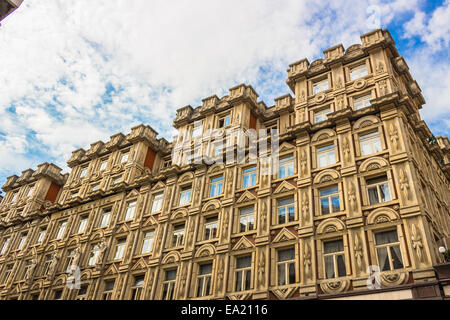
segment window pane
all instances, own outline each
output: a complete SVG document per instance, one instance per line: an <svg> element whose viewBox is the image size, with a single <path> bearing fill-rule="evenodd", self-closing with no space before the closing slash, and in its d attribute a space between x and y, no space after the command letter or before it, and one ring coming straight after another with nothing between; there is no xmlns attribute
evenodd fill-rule
<svg viewBox="0 0 450 320"><path fill-rule="evenodd" d="M289 266L289 284L295 283L295 263L290 263Z"/></svg>
<svg viewBox="0 0 450 320"><path fill-rule="evenodd" d="M338 192L338 188L339 187L335 186L330 188L320 190L320 196L324 196L336 193Z"/></svg>
<svg viewBox="0 0 450 320"><path fill-rule="evenodd" d="M338 276L341 277L346 275L346 271L345 264L344 255L339 255L337 256L338 272Z"/></svg>
<svg viewBox="0 0 450 320"><path fill-rule="evenodd" d="M330 212L329 199L327 198L323 198L321 199L320 199L322 214L329 214Z"/></svg>
<svg viewBox="0 0 450 320"><path fill-rule="evenodd" d="M329 253L340 252L344 250L343 243L343 241L342 240L338 240L334 241L324 242L324 251L325 253Z"/></svg>
<svg viewBox="0 0 450 320"><path fill-rule="evenodd" d="M245 273L245 289L243 290L249 290L250 288L251 274L251 270L246 270Z"/></svg>
<svg viewBox="0 0 450 320"><path fill-rule="evenodd" d="M398 269L403 268L402 260L401 255L400 248L397 244L397 246L394 246L390 247L392 260L394 269Z"/></svg>
<svg viewBox="0 0 450 320"><path fill-rule="evenodd" d="M288 207L289 217L289 221L294 221L295 219L295 208L294 206L290 206Z"/></svg>
<svg viewBox="0 0 450 320"><path fill-rule="evenodd" d="M337 212L341 210L340 209L339 196L336 196L332 197L332 202L333 212Z"/></svg>
<svg viewBox="0 0 450 320"><path fill-rule="evenodd" d="M286 218L285 220L286 215L285 208L279 208L278 211L278 223L280 223L281 224L286 222Z"/></svg>
<svg viewBox="0 0 450 320"><path fill-rule="evenodd" d="M382 248L379 248L377 249L378 261L379 262L381 271L383 271L390 270L390 266L386 247Z"/></svg>
<svg viewBox="0 0 450 320"><path fill-rule="evenodd" d="M325 262L326 279L327 278L333 278L335 277L334 270L334 266L333 257L331 256L326 256L324 260Z"/></svg>
<svg viewBox="0 0 450 320"><path fill-rule="evenodd" d="M381 201L383 202L390 201L391 199L388 184L382 184L384 185L380 185L380 189Z"/></svg>
<svg viewBox="0 0 450 320"><path fill-rule="evenodd" d="M379 203L377 187L370 187L372 188L368 188L369 201L371 205L377 204Z"/></svg>
<svg viewBox="0 0 450 320"><path fill-rule="evenodd" d="M250 267L251 265L251 256L244 256L246 257L241 257L237 258L236 265L237 268L243 268Z"/></svg>
<svg viewBox="0 0 450 320"><path fill-rule="evenodd" d="M200 269L199 273L200 275L211 274L212 270L212 264L203 264L205 265L200 265Z"/></svg>
<svg viewBox="0 0 450 320"><path fill-rule="evenodd" d="M381 245L385 244L394 243L398 242L398 237L397 232L396 230L393 230L389 231L379 232L375 234L376 245Z"/></svg>
<svg viewBox="0 0 450 320"><path fill-rule="evenodd" d="M285 274L285 264L279 264L278 267L278 285L283 285L287 284L285 282L286 275Z"/></svg>
<svg viewBox="0 0 450 320"><path fill-rule="evenodd" d="M236 291L242 291L242 272L236 272Z"/></svg>
<svg viewBox="0 0 450 320"><path fill-rule="evenodd" d="M280 262L282 261L293 260L295 256L295 253L293 248L289 248L289 249L280 250L276 251L278 252L278 261Z"/></svg>

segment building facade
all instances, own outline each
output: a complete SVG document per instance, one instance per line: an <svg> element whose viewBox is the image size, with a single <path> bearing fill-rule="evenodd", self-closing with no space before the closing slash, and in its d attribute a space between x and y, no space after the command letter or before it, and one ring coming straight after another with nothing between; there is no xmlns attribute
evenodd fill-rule
<svg viewBox="0 0 450 320"><path fill-rule="evenodd" d="M8 178L3 187L5 193L0 206L0 299L223 299L354 298L399 299L443 296L433 266L443 261L437 247L450 245L450 158L448 138L433 136L418 112L425 102L418 85L410 75L407 64L397 51L388 30L376 30L361 36L361 43L345 49L340 45L324 50L324 58L310 63L305 59L289 65L287 83L293 93L275 99L275 105L267 108L251 86L242 84L231 88L227 97L207 97L197 109L190 106L179 109L173 124L179 133L170 144L149 126L138 125L128 134L114 134L108 142L96 141L88 148L74 151L68 162L71 172L63 175L57 166L46 163ZM188 161L206 155L223 158L226 150L208 133L211 128L233 133L254 130L278 131L278 169L269 175L261 174L271 164L246 156L245 161L208 164L203 161ZM248 140L237 135L225 141L226 147L235 154L240 150L248 151Z"/></svg>
<svg viewBox="0 0 450 320"><path fill-rule="evenodd" d="M20 6L23 1L24 0L0 0L0 21L10 14Z"/></svg>

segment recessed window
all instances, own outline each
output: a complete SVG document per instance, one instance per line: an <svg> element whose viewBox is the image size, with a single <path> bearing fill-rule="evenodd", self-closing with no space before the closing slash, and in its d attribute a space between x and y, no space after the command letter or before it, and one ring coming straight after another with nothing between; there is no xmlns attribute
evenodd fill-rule
<svg viewBox="0 0 450 320"><path fill-rule="evenodd" d="M52 255L50 254L48 255L46 255L44 259L44 263L42 268L42 272L41 274L42 276L46 276L48 274L50 267L50 266L52 263Z"/></svg>
<svg viewBox="0 0 450 320"><path fill-rule="evenodd" d="M391 199L387 177L386 175L379 177L366 180L367 187L370 205L374 205L380 203L390 201Z"/></svg>
<svg viewBox="0 0 450 320"><path fill-rule="evenodd" d="M202 297L210 295L211 283L212 267L212 263L207 263L209 264L203 264L199 266L199 273L197 283L197 297Z"/></svg>
<svg viewBox="0 0 450 320"><path fill-rule="evenodd" d="M400 248L400 244L396 230L380 232L375 233L375 248L377 252L378 261L381 271L385 271L403 268L402 258Z"/></svg>
<svg viewBox="0 0 450 320"><path fill-rule="evenodd" d="M115 279L111 279L113 280L106 280L104 284L104 289L102 295L102 300L111 300L112 298L115 283Z"/></svg>
<svg viewBox="0 0 450 320"><path fill-rule="evenodd" d="M5 238L2 245L0 252L0 254L4 254L6 251L9 245L10 241L11 238L9 237L7 238Z"/></svg>
<svg viewBox="0 0 450 320"><path fill-rule="evenodd" d="M88 264L89 266L93 266L97 263L98 257L100 253L100 245L98 244L94 244L93 246L92 244L91 250L89 256Z"/></svg>
<svg viewBox="0 0 450 320"><path fill-rule="evenodd" d="M6 283L12 272L13 266L14 264L11 263L11 264L6 265L6 267L1 280L2 280L1 282L2 284Z"/></svg>
<svg viewBox="0 0 450 320"><path fill-rule="evenodd" d="M125 217L125 221L134 219L135 212L136 206L136 201L131 201L133 202L128 202L127 205Z"/></svg>
<svg viewBox="0 0 450 320"><path fill-rule="evenodd" d="M25 234L22 234L20 238L17 246L17 250L21 250L25 244L27 239L27 233L23 233Z"/></svg>
<svg viewBox="0 0 450 320"><path fill-rule="evenodd" d="M363 77L367 75L368 74L366 64L364 64L351 68L350 71L350 80L352 81Z"/></svg>
<svg viewBox="0 0 450 320"><path fill-rule="evenodd" d="M93 192L98 191L100 187L100 183L95 183L97 184L93 184L91 188L91 192Z"/></svg>
<svg viewBox="0 0 450 320"><path fill-rule="evenodd" d="M345 258L343 242L342 240L336 240L332 241L324 242L324 260L326 277L327 279L346 276Z"/></svg>
<svg viewBox="0 0 450 320"><path fill-rule="evenodd" d="M360 136L359 141L360 139L361 155L364 155L362 156L368 155L382 151L380 139L378 131L373 131L375 132L368 133Z"/></svg>
<svg viewBox="0 0 450 320"><path fill-rule="evenodd" d="M79 190L77 189L78 190L71 191L70 196L71 200L72 199L76 198L79 194Z"/></svg>
<svg viewBox="0 0 450 320"><path fill-rule="evenodd" d="M240 216L239 217L239 232L245 232L253 230L255 226L254 225L254 206L248 206L250 207L241 208L239 211Z"/></svg>
<svg viewBox="0 0 450 320"><path fill-rule="evenodd" d="M195 138L201 136L203 132L203 127L201 122L197 123L199 124L196 123L193 128L192 133L192 138Z"/></svg>
<svg viewBox="0 0 450 320"><path fill-rule="evenodd" d="M277 269L278 285L285 285L295 283L295 253L294 248L288 248L290 249L277 250Z"/></svg>
<svg viewBox="0 0 450 320"><path fill-rule="evenodd" d="M331 109L330 107L326 107L328 108L318 110L314 112L314 123L319 123L328 119L328 117L327 115L331 113Z"/></svg>
<svg viewBox="0 0 450 320"><path fill-rule="evenodd" d="M13 193L11 200L11 202L15 202L17 199L19 192L17 191Z"/></svg>
<svg viewBox="0 0 450 320"><path fill-rule="evenodd" d="M111 208L106 208L104 209L103 209L101 218L100 223L100 227L107 227L109 225L111 214Z"/></svg>
<svg viewBox="0 0 450 320"><path fill-rule="evenodd" d="M245 188L250 187L256 185L257 176L256 173L256 167L254 166L243 170L243 176L242 187Z"/></svg>
<svg viewBox="0 0 450 320"><path fill-rule="evenodd" d="M278 178L280 179L288 177L294 175L294 159L293 155L289 155L280 159L279 161Z"/></svg>
<svg viewBox="0 0 450 320"><path fill-rule="evenodd" d="M86 230L88 220L88 216L86 214L85 216L81 216L80 219L79 227L78 229L78 233L84 233Z"/></svg>
<svg viewBox="0 0 450 320"><path fill-rule="evenodd" d="M62 295L63 291L62 289L58 289L54 291L54 294L53 299L56 300L60 300L62 299Z"/></svg>
<svg viewBox="0 0 450 320"><path fill-rule="evenodd" d="M215 217L212 217L205 219L205 227L204 240L208 240L216 238L217 236L218 221L217 216L213 216Z"/></svg>
<svg viewBox="0 0 450 320"><path fill-rule="evenodd" d="M210 195L208 196L213 197L218 196L222 194L223 176L219 176L217 177L211 178L210 185Z"/></svg>
<svg viewBox="0 0 450 320"><path fill-rule="evenodd" d="M63 236L65 232L67 224L67 221L64 221L60 222L60 223L58 227L57 236L56 234L56 239L61 239Z"/></svg>
<svg viewBox="0 0 450 320"><path fill-rule="evenodd" d="M21 279L24 280L26 279L27 275L27 274L31 268L33 263L34 262L30 259L25 261L25 265L23 271Z"/></svg>
<svg viewBox="0 0 450 320"><path fill-rule="evenodd" d="M371 106L370 102L371 98L372 100L372 95L370 94L362 96L361 96L354 99L354 108L357 110L367 107Z"/></svg>
<svg viewBox="0 0 450 320"><path fill-rule="evenodd" d="M336 163L335 152L335 148L334 144L330 144L319 148L317 148L317 158L318 168L323 167L334 164Z"/></svg>
<svg viewBox="0 0 450 320"><path fill-rule="evenodd" d="M241 291L250 290L251 286L251 255L250 255L242 257L236 258L235 281L235 291Z"/></svg>
<svg viewBox="0 0 450 320"><path fill-rule="evenodd" d="M294 197L290 197L278 200L278 207L277 205L278 213L278 224L282 224L288 222L294 221L295 219L295 208Z"/></svg>
<svg viewBox="0 0 450 320"><path fill-rule="evenodd" d="M124 254L126 243L126 238L121 238L123 239L118 239L117 242L115 250L114 260L122 259Z"/></svg>
<svg viewBox="0 0 450 320"><path fill-rule="evenodd" d="M313 84L313 94L316 94L326 90L329 88L328 81L328 79L323 79L325 80L318 81L314 83Z"/></svg>
<svg viewBox="0 0 450 320"><path fill-rule="evenodd" d="M230 125L231 123L231 116L230 114L226 114L226 115L220 117L219 120L218 124L219 128L226 127Z"/></svg>
<svg viewBox="0 0 450 320"><path fill-rule="evenodd" d="M112 178L112 183L111 183L112 185L116 185L120 183L121 181L122 183L122 175L118 175L120 176L116 176Z"/></svg>
<svg viewBox="0 0 450 320"><path fill-rule="evenodd" d="M127 162L129 157L129 152L127 151L128 152L123 152L121 155L121 159L120 161L122 164Z"/></svg>
<svg viewBox="0 0 450 320"><path fill-rule="evenodd" d="M69 249L68 252L64 266L63 270L67 272L71 272L70 271L72 264L73 259L75 255L75 249Z"/></svg>
<svg viewBox="0 0 450 320"><path fill-rule="evenodd" d="M174 228L172 237L172 241L171 246L174 247L182 246L184 237L184 229L185 225L183 224L179 225L174 226Z"/></svg>
<svg viewBox="0 0 450 320"><path fill-rule="evenodd" d="M106 158L104 159L102 159L99 166L99 171L104 171L106 168L108 163L108 159Z"/></svg>
<svg viewBox="0 0 450 320"><path fill-rule="evenodd" d="M146 254L151 252L152 246L154 239L154 231L148 231L144 233L142 248L141 252L142 254Z"/></svg>
<svg viewBox="0 0 450 320"><path fill-rule="evenodd" d="M87 284L83 284L85 285L81 285L80 288L77 293L76 300L85 300L86 298L88 286Z"/></svg>
<svg viewBox="0 0 450 320"><path fill-rule="evenodd" d="M155 194L153 197L151 212L152 213L158 212L161 211L162 207L163 200L164 194L162 191L161 193Z"/></svg>
<svg viewBox="0 0 450 320"><path fill-rule="evenodd" d="M37 244L42 243L43 240L45 236L46 232L46 228L40 228L36 242Z"/></svg>
<svg viewBox="0 0 450 320"><path fill-rule="evenodd" d="M139 300L141 297L143 290L144 284L144 280L145 276L143 275L138 275L140 276L135 276L134 279L133 284L131 288L131 300Z"/></svg>
<svg viewBox="0 0 450 320"><path fill-rule="evenodd" d="M177 268L172 270L167 270L165 271L165 275L163 283L163 292L162 299L165 300L172 300L174 296L174 292L176 281Z"/></svg>
<svg viewBox="0 0 450 320"><path fill-rule="evenodd" d="M332 186L334 187L330 187L320 190L319 192L320 198L320 202L321 214L323 215L331 213L339 212L340 210L340 201L338 189L338 186Z"/></svg>
<svg viewBox="0 0 450 320"><path fill-rule="evenodd" d="M32 195L34 191L34 185L31 185L31 187L30 185L27 193L27 197L33 196Z"/></svg>
<svg viewBox="0 0 450 320"><path fill-rule="evenodd" d="M88 166L84 166L82 167L81 168L79 178L82 178L86 176L88 170Z"/></svg>
<svg viewBox="0 0 450 320"><path fill-rule="evenodd" d="M184 205L190 203L191 199L191 191L192 193L191 187L192 189L191 185L187 185L189 186L182 186L180 192L179 205Z"/></svg>

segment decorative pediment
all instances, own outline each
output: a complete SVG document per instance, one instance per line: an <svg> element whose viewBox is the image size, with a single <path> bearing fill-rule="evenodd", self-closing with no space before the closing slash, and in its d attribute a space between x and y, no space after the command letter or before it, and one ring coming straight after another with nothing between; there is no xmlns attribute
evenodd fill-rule
<svg viewBox="0 0 450 320"><path fill-rule="evenodd" d="M276 194L286 192L294 191L297 188L290 183L286 181L283 181L276 189L273 193Z"/></svg>
<svg viewBox="0 0 450 320"><path fill-rule="evenodd" d="M336 136L336 134L334 130L330 129L324 129L317 132L312 136L311 141L312 142L314 142L328 139L332 137Z"/></svg>
<svg viewBox="0 0 450 320"><path fill-rule="evenodd" d="M132 270L138 270L147 269L148 266L144 259L141 257L133 266L131 269Z"/></svg>
<svg viewBox="0 0 450 320"><path fill-rule="evenodd" d="M156 225L157 223L156 219L152 216L151 216L147 218L144 222L142 226L143 228L144 226L144 228L149 226Z"/></svg>
<svg viewBox="0 0 450 320"><path fill-rule="evenodd" d="M387 160L381 157L373 157L368 159L367 159L360 164L359 171L361 173L376 170L383 168L389 167L389 164Z"/></svg>
<svg viewBox="0 0 450 320"><path fill-rule="evenodd" d="M240 239L233 248L232 250L238 251L241 250L249 249L254 248L254 244L246 237L244 236L240 238Z"/></svg>
<svg viewBox="0 0 450 320"><path fill-rule="evenodd" d="M366 223L369 225L375 224L379 224L392 221L399 220L400 218L397 212L394 210L390 208L386 207L381 207L383 208L378 208L369 213L367 217Z"/></svg>
<svg viewBox="0 0 450 320"><path fill-rule="evenodd" d="M244 294L240 294L230 295L226 296L231 300L244 300L249 298L251 294L252 293L246 293Z"/></svg>
<svg viewBox="0 0 450 320"><path fill-rule="evenodd" d="M376 124L380 122L380 120L378 117L371 115L369 116L363 117L359 119L354 123L353 128L355 130L366 127Z"/></svg>
<svg viewBox="0 0 450 320"><path fill-rule="evenodd" d="M165 188L165 184L163 182L159 181L151 188L152 191L159 190L163 190Z"/></svg>
<svg viewBox="0 0 450 320"><path fill-rule="evenodd" d="M198 249L197 250L195 254L195 258L198 258L211 256L215 255L216 251L214 246L211 244L205 244Z"/></svg>
<svg viewBox="0 0 450 320"><path fill-rule="evenodd" d="M83 271L80 276L81 281L86 281L90 279L91 279L92 275L92 271L91 269L87 269Z"/></svg>
<svg viewBox="0 0 450 320"><path fill-rule="evenodd" d="M272 242L275 243L288 241L292 240L296 240L297 238L291 231L286 228L283 228L277 235Z"/></svg>
<svg viewBox="0 0 450 320"><path fill-rule="evenodd" d="M187 172L181 176L178 181L180 183L182 183L186 181L189 181L194 179L194 174L191 172Z"/></svg>
<svg viewBox="0 0 450 320"><path fill-rule="evenodd" d="M101 228L100 230L98 230L91 234L90 239L90 241L97 240L95 239L100 239L104 238L104 232Z"/></svg>
<svg viewBox="0 0 450 320"><path fill-rule="evenodd" d="M323 221L318 225L317 230L317 234L323 234L337 232L345 230L345 226L343 222L339 219L335 218L330 218L332 219L327 219Z"/></svg>
<svg viewBox="0 0 450 320"><path fill-rule="evenodd" d="M139 192L135 189L131 190L126 196L126 200L127 199L135 198L139 196Z"/></svg>
<svg viewBox="0 0 450 320"><path fill-rule="evenodd" d="M127 224L123 224L117 229L116 233L118 234L125 233L129 233L130 231L130 230Z"/></svg>
<svg viewBox="0 0 450 320"><path fill-rule="evenodd" d="M329 182L337 180L340 178L340 174L336 170L330 169L322 171L314 177L314 179L313 183L316 184L320 184Z"/></svg>
<svg viewBox="0 0 450 320"><path fill-rule="evenodd" d="M204 204L202 208L202 212L206 212L210 211L219 210L221 207L220 201L216 199L208 201L206 204Z"/></svg>
<svg viewBox="0 0 450 320"><path fill-rule="evenodd" d="M209 168L207 172L208 174L212 174L223 171L224 167L224 165L222 164L215 164L213 165Z"/></svg>
<svg viewBox="0 0 450 320"><path fill-rule="evenodd" d="M111 264L107 269L104 274L105 276L110 275L114 275L118 274L118 270L115 264Z"/></svg>
<svg viewBox="0 0 450 320"><path fill-rule="evenodd" d="M249 191L247 190L240 196L236 203L243 203L252 201L256 200L256 196Z"/></svg>
<svg viewBox="0 0 450 320"><path fill-rule="evenodd" d="M280 145L279 149L279 153L287 152L292 151L294 151L296 147L290 143L286 142L284 142Z"/></svg>
<svg viewBox="0 0 450 320"><path fill-rule="evenodd" d="M162 259L162 264L168 264L175 263L180 261L180 256L179 252L175 251L173 251L169 253Z"/></svg>
<svg viewBox="0 0 450 320"><path fill-rule="evenodd" d="M174 220L182 218L187 217L188 213L188 210L185 208L181 208L172 213L170 220Z"/></svg>
<svg viewBox="0 0 450 320"><path fill-rule="evenodd" d="M283 288L271 290L274 295L280 300L283 300L291 297L295 292L298 288L299 287L291 287L287 288Z"/></svg>

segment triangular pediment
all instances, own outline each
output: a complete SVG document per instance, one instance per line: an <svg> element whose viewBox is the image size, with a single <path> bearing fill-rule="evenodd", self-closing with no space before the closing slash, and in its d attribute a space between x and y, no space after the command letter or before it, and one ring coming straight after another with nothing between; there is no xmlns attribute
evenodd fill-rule
<svg viewBox="0 0 450 320"><path fill-rule="evenodd" d="M165 188L165 184L160 181L158 181L151 189L152 191L164 189Z"/></svg>
<svg viewBox="0 0 450 320"><path fill-rule="evenodd" d="M118 274L118 272L117 268L115 264L111 264L107 269L104 274L105 275L113 275Z"/></svg>
<svg viewBox="0 0 450 320"><path fill-rule="evenodd" d="M243 250L251 248L255 247L254 246L253 244L247 237L243 236L236 244L233 248L233 250Z"/></svg>
<svg viewBox="0 0 450 320"><path fill-rule="evenodd" d="M147 265L144 259L141 257L134 265L131 269L132 270L137 270L146 269L147 267Z"/></svg>
<svg viewBox="0 0 450 320"><path fill-rule="evenodd" d="M250 297L250 293L244 293L246 294L242 294L228 295L228 298L231 300L244 300Z"/></svg>
<svg viewBox="0 0 450 320"><path fill-rule="evenodd" d="M297 188L290 183L286 181L283 181L276 189L274 192L274 194L293 191Z"/></svg>
<svg viewBox="0 0 450 320"><path fill-rule="evenodd" d="M118 234L123 233L127 233L129 232L129 228L127 224L123 224L117 229L116 233Z"/></svg>
<svg viewBox="0 0 450 320"><path fill-rule="evenodd" d="M287 152L295 150L295 146L287 142L285 142L281 144L279 148L279 153Z"/></svg>
<svg viewBox="0 0 450 320"><path fill-rule="evenodd" d="M237 201L236 203L242 203L251 201L256 200L256 196L249 191L248 190L244 192Z"/></svg>
<svg viewBox="0 0 450 320"><path fill-rule="evenodd" d="M151 216L147 218L143 224L143 227L146 227L151 226L157 224L157 223L156 219L152 216Z"/></svg>
<svg viewBox="0 0 450 320"><path fill-rule="evenodd" d="M292 232L285 228L283 228L277 235L272 242L274 243L288 241L297 239L297 238Z"/></svg>
<svg viewBox="0 0 450 320"><path fill-rule="evenodd" d="M132 190L127 194L126 199L134 198L138 196L139 194L139 192L135 189Z"/></svg>
<svg viewBox="0 0 450 320"><path fill-rule="evenodd" d="M279 300L283 300L291 297L297 289L297 287L291 287L287 288L283 288L277 289L272 290L272 292Z"/></svg>

